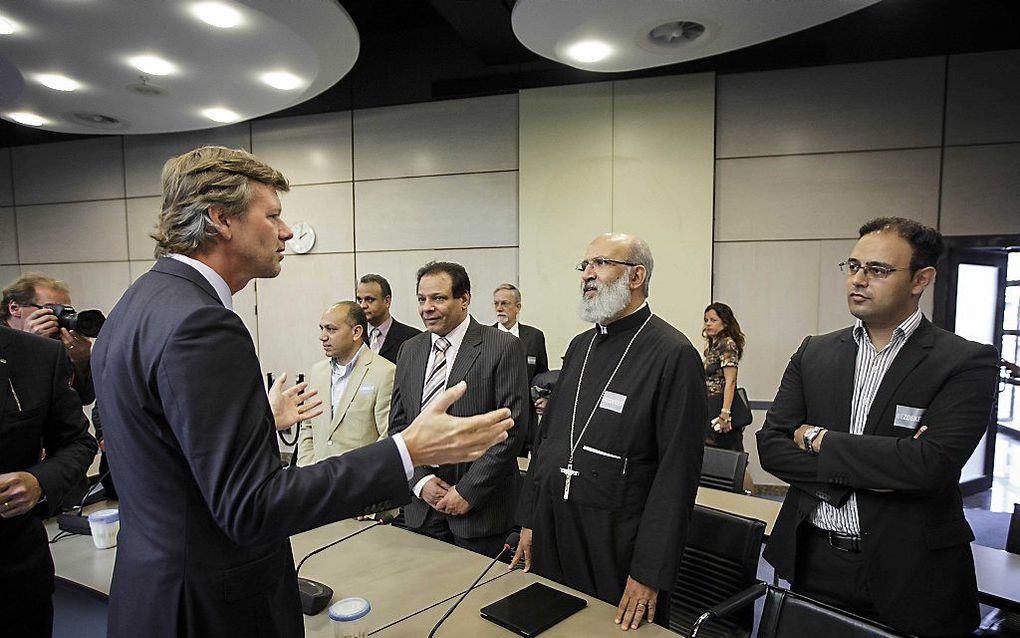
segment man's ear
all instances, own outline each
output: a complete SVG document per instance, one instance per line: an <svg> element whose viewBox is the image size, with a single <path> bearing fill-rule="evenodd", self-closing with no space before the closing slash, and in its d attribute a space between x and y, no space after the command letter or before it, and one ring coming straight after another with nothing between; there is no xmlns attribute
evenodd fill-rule
<svg viewBox="0 0 1020 638"><path fill-rule="evenodd" d="M927 267L919 270L914 274L912 284L911 293L915 295L920 295L930 286L934 284L937 275L935 267Z"/></svg>
<svg viewBox="0 0 1020 638"><path fill-rule="evenodd" d="M230 240L232 235L231 223L232 219L226 215L223 207L218 205L212 205L207 209L206 214L222 239Z"/></svg>
<svg viewBox="0 0 1020 638"><path fill-rule="evenodd" d="M17 302L12 300L8 305L8 314L12 317L22 318L22 307Z"/></svg>
<svg viewBox="0 0 1020 638"><path fill-rule="evenodd" d="M644 266L639 264L633 268L633 272L630 279L630 289L639 289L643 287L647 274L647 270Z"/></svg>

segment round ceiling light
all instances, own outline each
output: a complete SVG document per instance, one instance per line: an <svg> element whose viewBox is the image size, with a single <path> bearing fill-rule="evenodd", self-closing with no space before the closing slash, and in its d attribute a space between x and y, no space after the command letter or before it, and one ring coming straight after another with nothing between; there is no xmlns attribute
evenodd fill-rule
<svg viewBox="0 0 1020 638"><path fill-rule="evenodd" d="M62 75L56 74L39 74L34 77L38 82L50 89L67 92L74 91L81 87L80 83L72 79Z"/></svg>
<svg viewBox="0 0 1020 638"><path fill-rule="evenodd" d="M300 77L285 71L274 71L265 73L260 76L260 80L264 83L274 88L287 91L299 88L305 83Z"/></svg>
<svg viewBox="0 0 1020 638"><path fill-rule="evenodd" d="M221 123L230 123L235 122L241 119L241 116L237 113L228 109L220 107L215 107L202 110L202 115L213 121Z"/></svg>
<svg viewBox="0 0 1020 638"><path fill-rule="evenodd" d="M566 54L575 60L584 63L591 63L598 62L608 57L612 51L612 47L603 42L595 40L585 40L567 47Z"/></svg>
<svg viewBox="0 0 1020 638"><path fill-rule="evenodd" d="M235 9L221 2L199 2L192 5L191 10L196 17L207 24L219 28L232 28L240 24L243 19L241 13Z"/></svg>
<svg viewBox="0 0 1020 638"><path fill-rule="evenodd" d="M141 72L151 75L162 76L168 75L174 72L176 68L172 63L164 59L154 55L143 55L132 57L129 61L130 64Z"/></svg>
<svg viewBox="0 0 1020 638"><path fill-rule="evenodd" d="M41 126L48 121L34 113L24 112L7 113L7 117L14 121L27 126Z"/></svg>
<svg viewBox="0 0 1020 638"><path fill-rule="evenodd" d="M17 31L17 27L15 23L8 19L4 17L0 16L0 35L8 35L12 34Z"/></svg>

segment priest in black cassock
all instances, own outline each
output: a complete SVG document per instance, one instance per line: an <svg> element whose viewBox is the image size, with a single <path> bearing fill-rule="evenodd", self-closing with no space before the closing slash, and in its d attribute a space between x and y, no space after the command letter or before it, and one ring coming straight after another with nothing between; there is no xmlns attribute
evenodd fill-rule
<svg viewBox="0 0 1020 638"><path fill-rule="evenodd" d="M550 397L520 503L521 540L512 566L524 558L525 568L618 606L614 621L623 629L637 628L643 619L667 624L668 591L673 587L695 500L703 453L703 426L707 418L703 368L699 353L682 333L652 313L646 301L654 262L648 244L635 236L608 233L593 240L578 268L581 272L580 318L596 326L574 338L568 348L557 386Z"/></svg>

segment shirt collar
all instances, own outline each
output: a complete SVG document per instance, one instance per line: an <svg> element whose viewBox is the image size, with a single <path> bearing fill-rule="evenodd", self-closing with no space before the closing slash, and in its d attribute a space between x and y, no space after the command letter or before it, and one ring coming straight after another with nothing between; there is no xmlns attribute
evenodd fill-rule
<svg viewBox="0 0 1020 638"><path fill-rule="evenodd" d="M456 351L466 335L468 325L469 325L471 318L469 313L462 322L445 336L451 347ZM434 333L431 333L431 342L433 346L440 337Z"/></svg>
<svg viewBox="0 0 1020 638"><path fill-rule="evenodd" d="M340 365L335 358L330 358L331 366L331 371L333 375L342 379L350 374L366 346L363 344L348 364L344 365Z"/></svg>
<svg viewBox="0 0 1020 638"><path fill-rule="evenodd" d="M165 255L170 258L186 264L197 270L213 287L224 307L233 311L232 298L229 287L225 281L214 269L202 262L191 257L175 253Z"/></svg>
<svg viewBox="0 0 1020 638"><path fill-rule="evenodd" d="M520 324L518 320L511 329L507 329L503 324L497 321L496 325L499 330L512 334L516 337L520 338L519 330Z"/></svg>
<svg viewBox="0 0 1020 638"><path fill-rule="evenodd" d="M383 322L378 326L370 326L369 329L368 334L370 337L374 329L375 330L378 329L382 338L385 339L393 323L394 319L392 314Z"/></svg>
<svg viewBox="0 0 1020 638"><path fill-rule="evenodd" d="M919 326L923 315L919 308L894 329L890 342L900 339L905 341L909 339ZM853 336L858 346L862 344L864 339L868 338L865 322L858 318L855 322L853 330Z"/></svg>

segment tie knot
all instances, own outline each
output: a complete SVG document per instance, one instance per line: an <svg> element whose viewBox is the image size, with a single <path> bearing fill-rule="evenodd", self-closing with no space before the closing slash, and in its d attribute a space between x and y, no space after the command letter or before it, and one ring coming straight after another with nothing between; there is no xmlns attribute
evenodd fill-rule
<svg viewBox="0 0 1020 638"><path fill-rule="evenodd" d="M437 351L444 354L450 345L450 342L444 337L440 337L435 341L434 347Z"/></svg>
<svg viewBox="0 0 1020 638"><path fill-rule="evenodd" d="M373 327L370 333L370 337L376 337L380 335L381 335L381 330L377 327Z"/></svg>

